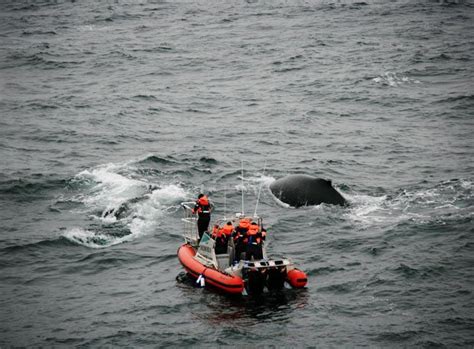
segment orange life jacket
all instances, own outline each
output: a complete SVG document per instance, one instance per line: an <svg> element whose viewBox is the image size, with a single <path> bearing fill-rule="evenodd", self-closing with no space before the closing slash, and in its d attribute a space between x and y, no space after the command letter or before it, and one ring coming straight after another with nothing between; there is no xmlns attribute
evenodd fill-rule
<svg viewBox="0 0 474 349"><path fill-rule="evenodd" d="M247 233L248 237L247 243L253 243L260 244L261 242L261 235L259 230L259 225L255 223L251 223Z"/></svg>
<svg viewBox="0 0 474 349"><path fill-rule="evenodd" d="M219 237L220 236L219 231L218 225L214 225L213 228L211 236L213 238Z"/></svg>
<svg viewBox="0 0 474 349"><path fill-rule="evenodd" d="M211 208L208 198L204 195L196 201L196 204L192 211L194 213L198 213L199 215L206 214L210 214Z"/></svg>
<svg viewBox="0 0 474 349"><path fill-rule="evenodd" d="M197 200L198 204L203 206L207 206L209 205L209 201L207 197L207 196L203 195L205 196L203 196Z"/></svg>
<svg viewBox="0 0 474 349"><path fill-rule="evenodd" d="M234 228L232 224L225 224L220 230L220 232L226 235L227 237L231 236L231 235L234 230Z"/></svg>
<svg viewBox="0 0 474 349"><path fill-rule="evenodd" d="M250 220L248 218L244 218L240 220L239 224L239 228L241 228L243 230L248 230L250 225Z"/></svg>
<svg viewBox="0 0 474 349"><path fill-rule="evenodd" d="M251 224L250 225L248 231L248 235L255 235L259 232L259 228L258 224L254 223L253 223Z"/></svg>

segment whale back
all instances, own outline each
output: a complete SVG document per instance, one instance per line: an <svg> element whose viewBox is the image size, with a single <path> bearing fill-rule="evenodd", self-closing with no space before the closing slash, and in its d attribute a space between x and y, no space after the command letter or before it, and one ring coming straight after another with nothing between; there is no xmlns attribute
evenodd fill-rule
<svg viewBox="0 0 474 349"><path fill-rule="evenodd" d="M342 196L332 185L331 181L324 179L302 174L298 174L296 175L290 175L279 179L275 181L270 185L270 189L275 196L280 200L292 206L297 207L311 205L318 205L322 203L341 205L345 205L346 201Z"/></svg>

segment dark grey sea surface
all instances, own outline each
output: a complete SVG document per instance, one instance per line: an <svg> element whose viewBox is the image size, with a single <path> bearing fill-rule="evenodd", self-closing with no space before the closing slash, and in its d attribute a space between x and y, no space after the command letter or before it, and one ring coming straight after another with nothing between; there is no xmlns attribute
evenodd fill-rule
<svg viewBox="0 0 474 349"><path fill-rule="evenodd" d="M183 1L0 1L0 347L79 347L470 347L474 347L474 199L473 195L474 115L474 5L468 1ZM183 241L180 202L194 198L203 190L217 206L213 218L241 210L241 188L245 194L245 211L252 214L262 187L258 210L269 230L269 253L292 258L309 276L308 288L264 297L235 299L198 287L182 277L176 250ZM294 172L329 178L350 203L349 207L317 206L294 209L277 202L267 187L273 180ZM244 165L243 187L240 169Z"/></svg>

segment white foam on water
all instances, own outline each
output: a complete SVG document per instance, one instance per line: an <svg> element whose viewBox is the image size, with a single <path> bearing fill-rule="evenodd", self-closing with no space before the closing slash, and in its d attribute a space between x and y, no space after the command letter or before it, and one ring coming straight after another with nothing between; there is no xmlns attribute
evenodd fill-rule
<svg viewBox="0 0 474 349"><path fill-rule="evenodd" d="M261 175L250 177L247 179L249 183L255 183L259 185L263 184L264 186L268 186L273 182L275 181L275 178L271 176L262 174Z"/></svg>
<svg viewBox="0 0 474 349"><path fill-rule="evenodd" d="M437 217L437 219L448 219L454 217L460 217L468 215L472 210L471 197L472 199L471 183L466 180L454 180L441 183L433 188L410 192L405 191L393 200L393 207L404 210L413 215L417 214L429 221Z"/></svg>
<svg viewBox="0 0 474 349"><path fill-rule="evenodd" d="M185 200L188 194L185 190L177 185L171 184L155 190L150 194L147 195L147 199L136 204L134 208L134 216L129 226L131 233L137 235L148 234L153 232L162 217L169 208L174 206L179 201Z"/></svg>
<svg viewBox="0 0 474 349"><path fill-rule="evenodd" d="M472 211L469 201L472 196L471 189L472 182L466 180L454 180L440 183L434 187L410 191L405 189L392 199L386 196L374 197L366 195L345 195L351 205L350 206L348 216L351 220L361 223L365 226L380 224L394 224L405 221L412 221L422 224L430 222L436 219L449 219L453 217L464 216L469 216Z"/></svg>
<svg viewBox="0 0 474 349"><path fill-rule="evenodd" d="M172 205L176 203L177 199L185 199L188 194L183 188L177 185L171 184L155 190L154 190L150 196L150 198L153 202L158 203L161 205L168 205L166 206Z"/></svg>
<svg viewBox="0 0 474 349"><path fill-rule="evenodd" d="M405 84L417 84L421 83L420 81L393 72L386 72L380 76L373 78L372 81L383 85L387 85L392 87L396 87Z"/></svg>
<svg viewBox="0 0 474 349"><path fill-rule="evenodd" d="M360 194L353 195L345 194L345 197L350 204L347 216L354 221L365 225L369 225L382 222L387 220L387 217L390 217L390 212L385 206L387 199L386 195L375 197L377 196L372 196Z"/></svg>
<svg viewBox="0 0 474 349"><path fill-rule="evenodd" d="M123 203L127 201L145 194L149 187L147 182L129 178L117 172L123 170L123 166L114 164L107 164L91 170L85 170L78 174L75 178L90 180L96 183L91 194L83 197L83 203L89 206L97 208L105 208L105 210L112 210L118 207Z"/></svg>
<svg viewBox="0 0 474 349"><path fill-rule="evenodd" d="M261 186L265 187L269 187L270 184L275 181L274 177L262 174L259 174L251 176L247 177L244 177L244 183L241 182L241 178L240 177L239 183L235 186L235 190L241 192L243 188L244 192L250 191L254 191L256 195L260 189Z"/></svg>
<svg viewBox="0 0 474 349"><path fill-rule="evenodd" d="M145 180L129 178L128 174L132 175L134 169L127 163L122 165L118 164L109 164L100 166L93 169L83 171L74 178L79 181L85 181L93 184L87 191L80 196L85 207L83 214L88 214L102 224L109 225L117 222L130 231L128 235L118 237L99 231L76 228L67 231L62 235L71 241L92 248L103 248L134 239L140 236L153 233L166 212L175 205L189 196L185 189L176 184L168 184L162 185L152 184ZM103 212L98 216L97 211Z"/></svg>
<svg viewBox="0 0 474 349"><path fill-rule="evenodd" d="M81 228L76 227L68 230L62 234L65 238L74 243L90 248L96 248L94 249L104 248L119 244L133 239L134 237L130 235L125 236L121 237L116 237L100 232L96 232L88 230Z"/></svg>
<svg viewBox="0 0 474 349"><path fill-rule="evenodd" d="M420 210L420 200L425 200L425 203L437 203L433 198L437 195L430 190L426 191L414 192L407 195L405 192L394 198L390 198L386 195L378 197L374 197L366 195L360 195L346 196L351 204L348 216L351 220L360 224L366 228L377 225L391 225L406 221L412 220L421 223L429 221L431 216L431 211L422 205Z"/></svg>
<svg viewBox="0 0 474 349"><path fill-rule="evenodd" d="M468 190L472 189L472 182L468 180L462 179L461 178L460 183L461 187L464 189Z"/></svg>
<svg viewBox="0 0 474 349"><path fill-rule="evenodd" d="M99 231L94 231L81 228L73 228L66 231L63 236L71 241L90 248L104 248L125 242L153 233L167 211L179 201L184 200L188 194L185 190L177 185L171 184L155 190L151 193L146 195L144 199L131 206L128 216L124 219L129 230L130 234L124 236L118 237ZM116 218L105 217L101 219L103 223L108 223L115 222Z"/></svg>

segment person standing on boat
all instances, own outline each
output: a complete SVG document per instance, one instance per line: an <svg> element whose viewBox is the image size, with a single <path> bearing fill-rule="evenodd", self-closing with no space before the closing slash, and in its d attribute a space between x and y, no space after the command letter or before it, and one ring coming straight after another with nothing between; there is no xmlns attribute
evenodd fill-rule
<svg viewBox="0 0 474 349"><path fill-rule="evenodd" d="M250 259L258 260L263 259L263 253L262 246L263 236L259 226L256 222L252 222L249 227L247 235L247 241L246 260L252 260Z"/></svg>
<svg viewBox="0 0 474 349"><path fill-rule="evenodd" d="M197 225L198 227L199 239L201 239L204 232L207 231L209 226L211 215L212 206L207 196L201 193L198 198L192 211L194 214L198 214L198 218Z"/></svg>
<svg viewBox="0 0 474 349"><path fill-rule="evenodd" d="M250 224L250 219L244 217L244 218L240 219L239 224L235 229L233 236L235 248L235 259L234 257L235 262L239 262L241 258L242 253L246 251L245 246L245 241Z"/></svg>

